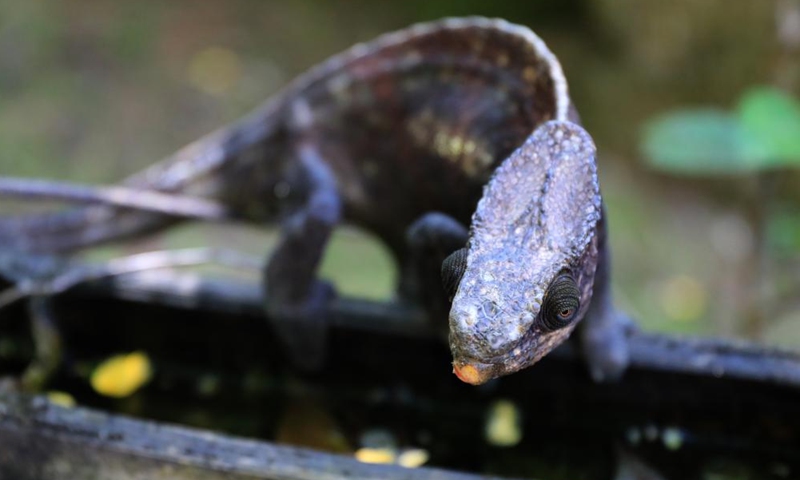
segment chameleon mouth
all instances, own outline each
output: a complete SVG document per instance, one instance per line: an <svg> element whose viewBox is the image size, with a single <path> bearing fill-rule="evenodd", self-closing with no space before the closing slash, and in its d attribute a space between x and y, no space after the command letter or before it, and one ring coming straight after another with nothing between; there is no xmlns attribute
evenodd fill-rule
<svg viewBox="0 0 800 480"><path fill-rule="evenodd" d="M496 377L497 376L492 365L488 365L477 363L473 363L454 361L453 364L453 372L460 381L473 385L480 385Z"/></svg>

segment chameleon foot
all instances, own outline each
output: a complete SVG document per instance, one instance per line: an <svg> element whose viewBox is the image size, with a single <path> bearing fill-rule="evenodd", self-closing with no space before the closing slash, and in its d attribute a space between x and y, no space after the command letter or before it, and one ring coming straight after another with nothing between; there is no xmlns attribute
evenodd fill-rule
<svg viewBox="0 0 800 480"><path fill-rule="evenodd" d="M327 342L329 323L329 306L336 295L333 286L327 282L315 281L310 289L307 297L302 302L290 304L278 302L271 302L267 298L267 312L272 326L293 365L299 369L307 372L321 370L327 353Z"/></svg>
<svg viewBox="0 0 800 480"><path fill-rule="evenodd" d="M617 381L621 378L629 363L630 355L628 343L628 337L636 328L632 320L622 312L612 312L600 321L592 321L588 318L581 331L580 341L582 353L588 364L590 374L594 382Z"/></svg>

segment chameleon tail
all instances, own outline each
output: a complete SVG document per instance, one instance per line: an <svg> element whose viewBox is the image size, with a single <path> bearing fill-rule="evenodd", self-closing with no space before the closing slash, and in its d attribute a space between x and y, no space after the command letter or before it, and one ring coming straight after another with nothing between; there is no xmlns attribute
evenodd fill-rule
<svg viewBox="0 0 800 480"><path fill-rule="evenodd" d="M58 211L0 218L0 246L16 251L41 253L64 252L109 241L142 234L168 226L179 219L150 212L116 207L109 205L96 204ZM124 185L148 190L169 191L179 191L191 183L188 178L181 184L168 189L164 178L158 177L171 169L178 169L182 167L184 171L193 172L191 163L193 159L185 153L188 147L171 157L125 180Z"/></svg>
<svg viewBox="0 0 800 480"><path fill-rule="evenodd" d="M279 156L280 144L276 112L280 107L279 102L268 102L265 106L231 126L217 130L184 147L173 155L126 179L123 184L128 187L167 193L175 193L197 198L217 199L223 203L235 204L261 186L261 181L272 166L268 160ZM161 229L179 221L179 217L141 210L108 205L92 205L64 211L0 218L0 247L25 252L62 252Z"/></svg>
<svg viewBox="0 0 800 480"><path fill-rule="evenodd" d="M0 219L0 247L14 251L43 253L48 252L65 252L111 240L139 234L165 227L177 220L163 215L99 205L75 208L65 211L10 217Z"/></svg>
<svg viewBox="0 0 800 480"><path fill-rule="evenodd" d="M220 129L188 145L166 159L126 179L123 183L126 187L160 192L181 194L199 198L216 199L224 203L236 203L239 197L249 191L254 177L252 169L263 163L264 156L272 156L275 152L267 148L275 145L275 131L271 105L227 128ZM44 253L69 251L104 242L137 235L164 228L178 222L180 218L163 214L109 205L95 204L62 211L0 218L0 248L15 251Z"/></svg>

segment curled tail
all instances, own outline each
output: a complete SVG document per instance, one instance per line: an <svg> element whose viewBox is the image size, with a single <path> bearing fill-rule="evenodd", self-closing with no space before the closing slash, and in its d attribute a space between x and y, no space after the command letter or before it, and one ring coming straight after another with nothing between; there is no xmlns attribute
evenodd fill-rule
<svg viewBox="0 0 800 480"><path fill-rule="evenodd" d="M269 156L279 156L274 105L267 104L265 108L227 128L220 129L187 146L168 158L126 179L124 183L128 187L217 199L234 204L260 187L252 179L264 177L253 174L269 167ZM69 251L104 242L137 235L165 228L179 221L179 218L141 210L96 204L57 212L6 217L0 217L0 248L15 251L44 253Z"/></svg>

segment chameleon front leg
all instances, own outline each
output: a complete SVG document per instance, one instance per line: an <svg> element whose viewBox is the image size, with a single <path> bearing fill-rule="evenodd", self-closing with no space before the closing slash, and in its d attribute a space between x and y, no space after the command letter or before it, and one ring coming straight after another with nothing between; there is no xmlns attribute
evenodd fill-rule
<svg viewBox="0 0 800 480"><path fill-rule="evenodd" d="M296 151L297 182L305 192L303 205L283 222L281 238L263 272L266 309L274 331L285 348L294 365L305 370L318 370L325 358L328 326L328 305L336 295L332 285L316 278L316 273L332 230L341 219L342 207L333 172L311 143L307 142L299 145Z"/></svg>
<svg viewBox="0 0 800 480"><path fill-rule="evenodd" d="M581 350L587 362L591 376L597 382L618 380L627 368L629 361L628 333L635 327L630 318L614 307L610 287L610 254L607 245L607 236L605 226L605 211L598 230L598 255L592 299L586 316L577 329Z"/></svg>
<svg viewBox="0 0 800 480"><path fill-rule="evenodd" d="M435 326L442 327L447 326L447 314L453 293L449 291L457 287L457 282L447 282L452 273L445 259L459 256L453 252L464 251L468 238L468 229L454 218L440 212L431 212L422 216L408 228L406 237L410 252L410 260L405 270L401 291L404 297L421 305L432 319L442 319L443 324ZM449 283L453 283L452 288L448 289Z"/></svg>

